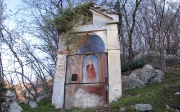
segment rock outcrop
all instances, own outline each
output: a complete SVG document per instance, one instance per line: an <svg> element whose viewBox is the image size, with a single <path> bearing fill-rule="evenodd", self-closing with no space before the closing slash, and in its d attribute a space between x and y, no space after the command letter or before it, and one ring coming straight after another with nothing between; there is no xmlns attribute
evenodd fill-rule
<svg viewBox="0 0 180 112"><path fill-rule="evenodd" d="M141 69L137 69L133 71L127 76L128 75L122 76L122 85L123 89L133 88L137 88L142 87L146 84L149 83L153 83L162 82L162 80L164 77L164 72L160 71L162 70L155 69L150 65L148 64L146 65L142 68Z"/></svg>
<svg viewBox="0 0 180 112"><path fill-rule="evenodd" d="M14 101L10 103L9 112L21 112L22 110L22 109L18 104L16 101Z"/></svg>
<svg viewBox="0 0 180 112"><path fill-rule="evenodd" d="M158 68L160 68L159 59L160 61L160 52L155 51L151 50L150 51L142 52L141 52L135 56L133 60L144 60L148 63L152 64ZM171 67L178 64L180 59L180 57L177 55L170 54L164 53L165 63L167 67Z"/></svg>
<svg viewBox="0 0 180 112"><path fill-rule="evenodd" d="M141 112L150 111L152 110L152 105L148 104L136 104L135 106L136 110L143 111Z"/></svg>
<svg viewBox="0 0 180 112"><path fill-rule="evenodd" d="M37 108L38 106L38 104L34 101L30 101L29 104L30 107L33 108Z"/></svg>
<svg viewBox="0 0 180 112"><path fill-rule="evenodd" d="M5 95L5 98L6 100L3 105L5 106L3 107L8 107L9 105L9 110L8 108L9 112L21 112L22 110L22 109L18 104L16 101L16 96L12 91L8 90L7 91Z"/></svg>
<svg viewBox="0 0 180 112"><path fill-rule="evenodd" d="M138 87L139 88L144 86L145 85L144 82L137 78L133 78L128 76L122 76L122 87L125 88L134 88Z"/></svg>

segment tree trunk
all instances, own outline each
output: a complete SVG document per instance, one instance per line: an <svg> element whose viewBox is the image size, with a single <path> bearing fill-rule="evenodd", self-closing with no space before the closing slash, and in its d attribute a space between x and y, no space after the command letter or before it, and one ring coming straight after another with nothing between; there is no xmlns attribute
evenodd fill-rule
<svg viewBox="0 0 180 112"><path fill-rule="evenodd" d="M161 70L165 71L166 73L166 67L165 58L164 54L165 56L164 51L164 42L161 43L160 52L160 64Z"/></svg>
<svg viewBox="0 0 180 112"><path fill-rule="evenodd" d="M129 50L128 48L129 57L128 58L129 62L133 60L133 55L132 42L132 32L134 32L130 30L130 33L128 37L129 37Z"/></svg>
<svg viewBox="0 0 180 112"><path fill-rule="evenodd" d="M1 52L0 53L0 80L4 81L2 80L4 80L3 67L2 63Z"/></svg>
<svg viewBox="0 0 180 112"><path fill-rule="evenodd" d="M132 25L130 29L128 34L129 42L129 50L128 51L129 55L129 59L128 57L129 61L129 62L133 60L133 54L132 41L132 35L135 27L136 21L136 13L138 10L138 8L142 0L138 0L140 1L136 0L135 8L132 15Z"/></svg>

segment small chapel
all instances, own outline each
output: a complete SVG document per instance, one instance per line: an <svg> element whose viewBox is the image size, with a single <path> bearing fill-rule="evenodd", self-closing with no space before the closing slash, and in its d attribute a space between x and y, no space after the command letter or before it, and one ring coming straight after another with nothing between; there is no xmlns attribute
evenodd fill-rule
<svg viewBox="0 0 180 112"><path fill-rule="evenodd" d="M120 50L120 45L118 35L118 24L119 20L118 15L114 12L97 5L94 5L88 9L92 13L92 18L87 22L81 24L76 27L71 34L71 36L76 36L75 41L70 41L67 48L67 41L66 36L61 35L59 41L59 46L57 54L57 58L56 73L54 77L53 93L52 100L52 104L57 108L69 108L73 107L84 108L90 108L104 105L110 103L119 99L122 95L121 73Z"/></svg>

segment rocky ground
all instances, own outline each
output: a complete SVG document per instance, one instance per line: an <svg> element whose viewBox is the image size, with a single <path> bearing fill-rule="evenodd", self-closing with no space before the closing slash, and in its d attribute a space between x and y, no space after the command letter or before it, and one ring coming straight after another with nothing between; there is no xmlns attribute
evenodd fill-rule
<svg viewBox="0 0 180 112"><path fill-rule="evenodd" d="M180 108L180 64L178 65L173 67L169 67L164 75L164 79L160 82L155 84L147 84L143 87L141 88L123 89L123 96L117 101L110 104L106 105L105 106L91 109L83 109L73 108L65 110L58 110L51 106L51 98L43 100L40 102L38 102L38 107L33 109L32 109L25 105L21 105L21 108L22 106L24 112L138 112L140 108L144 109L145 106L147 110L148 108L150 112L179 112Z"/></svg>

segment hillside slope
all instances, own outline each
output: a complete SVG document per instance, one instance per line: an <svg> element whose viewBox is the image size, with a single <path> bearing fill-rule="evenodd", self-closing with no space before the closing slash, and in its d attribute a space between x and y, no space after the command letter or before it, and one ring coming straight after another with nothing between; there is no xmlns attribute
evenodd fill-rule
<svg viewBox="0 0 180 112"><path fill-rule="evenodd" d="M144 103L151 104L153 108L153 112L161 112L170 111L170 109L168 110L166 109L167 105L171 108L180 110L180 95L175 95L176 92L180 92L180 65L177 65L177 66L170 68L169 67L166 74L165 72L165 77L163 83L154 84L148 85L143 88L142 88L123 90L123 96L119 101L115 102L110 105L113 110L117 110L118 111L120 107L125 107L127 111L133 111L133 110L130 105L134 105L140 103Z"/></svg>
<svg viewBox="0 0 180 112"><path fill-rule="evenodd" d="M72 112L120 112L121 107L122 108L125 108L125 111L128 112L138 112L131 106L140 103L151 104L153 109L152 112L165 112L165 111L169 112L173 112L177 109L180 110L180 95L175 95L176 92L180 92L180 64L174 67L168 68L167 73L165 73L165 77L163 82L161 83L154 84L148 85L143 88L141 88L127 89L123 90L123 96L117 101L110 104L105 107L90 109L80 109L74 108L66 110L58 110L54 109L51 105L51 101L50 99L46 99L39 103L38 102L39 107L35 109L31 109L27 106L23 105L21 105L24 111L25 112ZM169 108L171 109L166 109Z"/></svg>

